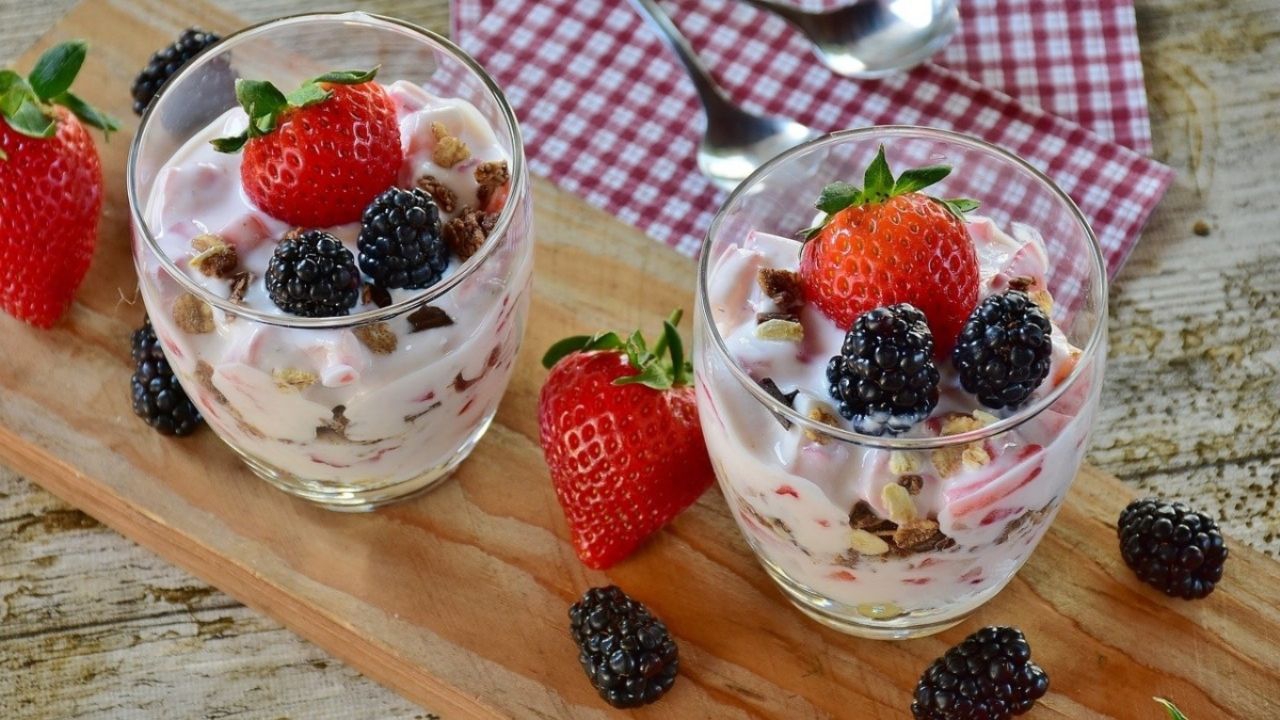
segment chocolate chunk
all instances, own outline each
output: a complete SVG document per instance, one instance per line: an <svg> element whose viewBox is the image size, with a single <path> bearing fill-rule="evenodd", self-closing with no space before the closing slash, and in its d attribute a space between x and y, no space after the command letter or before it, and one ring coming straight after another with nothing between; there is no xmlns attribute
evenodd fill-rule
<svg viewBox="0 0 1280 720"><path fill-rule="evenodd" d="M362 289L362 302L366 304L371 303L382 309L392 304L392 298L389 290L380 286L373 284L365 284Z"/></svg>
<svg viewBox="0 0 1280 720"><path fill-rule="evenodd" d="M799 323L799 317L796 313L790 312L761 312L756 315L757 324L763 324L773 320L795 323Z"/></svg>
<svg viewBox="0 0 1280 720"><path fill-rule="evenodd" d="M765 378L759 381L759 385L772 397L788 407L794 407L794 401L798 393L798 389L788 393L783 393L771 378ZM792 424L787 418L778 413L772 413L785 430L789 430Z"/></svg>
<svg viewBox="0 0 1280 720"><path fill-rule="evenodd" d="M437 307L428 305L421 308L408 315L407 319L414 333L436 328L452 325L454 322L445 311Z"/></svg>

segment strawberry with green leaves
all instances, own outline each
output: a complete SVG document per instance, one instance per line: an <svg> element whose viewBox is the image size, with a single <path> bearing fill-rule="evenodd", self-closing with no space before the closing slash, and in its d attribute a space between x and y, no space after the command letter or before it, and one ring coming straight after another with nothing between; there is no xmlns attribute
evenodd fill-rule
<svg viewBox="0 0 1280 720"><path fill-rule="evenodd" d="M681 316L678 310L664 324L662 337L650 348L638 331L625 339L613 332L567 338L550 347L542 363L551 370L542 389L538 405L540 440L558 499L564 511L576 552L588 567L606 569L629 555L647 538L692 503L711 485L714 476L699 424L689 362L676 326Z"/></svg>
<svg viewBox="0 0 1280 720"><path fill-rule="evenodd" d="M882 147L866 171L862 188L841 181L827 186L815 206L826 215L818 225L805 231L806 241L801 251L800 274L804 295L842 328L847 330L859 316L876 308L907 302L923 312L933 335L937 357L946 357L978 299L979 274L976 253L965 226L964 213L977 208L977 203L968 199L940 200L920 192L950 174L949 166L932 166L909 170L894 179Z"/></svg>
<svg viewBox="0 0 1280 720"><path fill-rule="evenodd" d="M259 208L285 222L306 228L322 228L359 221L364 208L378 195L396 182L404 157L394 103L381 85L373 81L378 69L330 72L306 82L287 95L267 81L239 79L235 87L237 99L249 118L248 129L237 135L212 141L215 148L222 152L245 151L240 176L246 193Z"/></svg>
<svg viewBox="0 0 1280 720"><path fill-rule="evenodd" d="M87 272L96 245L98 222L103 200L103 183L100 159L85 124L109 132L119 129L116 122L69 90L87 55L87 44L81 40L57 44L40 57L28 77L8 69L0 70L0 309L38 327L49 328L63 315Z"/></svg>

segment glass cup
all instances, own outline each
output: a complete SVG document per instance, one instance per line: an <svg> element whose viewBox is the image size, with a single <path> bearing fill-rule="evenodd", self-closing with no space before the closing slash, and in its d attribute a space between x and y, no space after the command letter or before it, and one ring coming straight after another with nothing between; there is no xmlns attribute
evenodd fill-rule
<svg viewBox="0 0 1280 720"><path fill-rule="evenodd" d="M929 635L953 626L1000 591L1026 561L1053 520L1082 461L1094 421L1103 376L1106 338L1106 279L1101 251L1089 226L1068 196L1028 163L999 148L960 134L916 127L874 127L830 134L783 153L759 169L731 194L713 222L701 253L695 327L695 367L701 423L721 488L744 537L769 575L800 610L822 623L853 635L889 639ZM750 359L750 341L731 329L756 323L754 313L742 313L757 271L739 262L755 231L790 237L814 221L813 204L823 186L838 179L857 182L882 143L895 170L930 164L949 164L954 170L933 192L942 197L971 197L994 224L970 224L971 237L997 227L1024 238L1018 222L1042 233L1047 251L1047 289L1052 297L1052 319L1078 353L1067 350L1037 394L1014 412L985 409L955 386L943 389L943 400L920 431L897 437L864 435L815 420L798 397L793 406L780 401L759 384L771 367ZM826 359L839 349L810 346L808 329L795 357L822 374ZM777 256L795 262L798 244ZM825 387L806 404L828 399ZM1014 253L1005 267L1030 259ZM976 409L988 414L959 415Z"/></svg>
<svg viewBox="0 0 1280 720"><path fill-rule="evenodd" d="M525 326L532 265L532 216L521 138L514 114L497 85L474 60L446 39L405 22L359 13L302 15L268 22L234 34L197 57L164 87L143 118L129 156L128 189L134 229L132 248L143 301L177 378L214 431L256 474L284 491L336 510L364 511L420 492L438 483L463 461L486 431L508 384ZM432 143L429 119L456 125L459 135L489 141L481 148L508 161L510 177L505 191L488 194L493 228L469 260L452 257L446 276L429 289L378 291L362 279L362 298L348 316L305 318L278 311L267 296L261 271L279 239L292 228L255 209L243 194L238 173L199 158L211 127L223 128L228 111L235 107L235 78L268 79L286 92L325 71L375 67L402 115L422 109L430 96L463 100L411 127L401 118L407 158L396 185L412 187L420 170L409 159L432 156L419 143ZM212 280L191 269L194 235L209 233L236 247L242 268L262 267ZM448 183L472 182L458 192L458 204L481 203L472 177L475 157L451 167ZM331 229L354 252L358 223ZM165 193L174 186L191 192Z"/></svg>

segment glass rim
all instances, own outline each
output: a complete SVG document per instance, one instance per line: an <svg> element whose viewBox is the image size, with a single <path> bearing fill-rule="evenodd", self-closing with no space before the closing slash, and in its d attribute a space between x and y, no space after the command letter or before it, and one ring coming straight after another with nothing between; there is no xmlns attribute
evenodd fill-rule
<svg viewBox="0 0 1280 720"><path fill-rule="evenodd" d="M1102 345L1106 335L1108 299L1108 281L1105 261L1096 235L1074 201L1045 174L1015 154L973 136L942 129L908 125L879 125L828 133L786 150L760 166L731 192L715 215L701 246L696 293L696 301L715 353L726 363L735 379L773 414L797 424L802 428L857 445L894 450L929 450L980 441L1015 429L1051 406L1076 384ZM730 208L738 198L779 165L815 147L877 136L912 136L946 141L989 153L1028 172L1062 202L1083 230L1089 245L1092 272L1098 276L1098 319L1071 374L1042 398L987 426L960 434L935 437L898 437L869 435L815 421L769 395L732 357L712 317L711 302L706 289L711 260L711 245Z"/></svg>
<svg viewBox="0 0 1280 720"><path fill-rule="evenodd" d="M355 23L392 30L406 30L435 45L460 62L477 76L495 101L512 142L509 200L520 198L526 189L523 141L516 115L498 84L476 60L446 37L408 21L362 11L293 14L251 25L234 32L201 51L164 84L142 116L130 147L126 170L127 197L134 226L150 250L160 260L160 267L190 293L224 312L265 324L293 328L345 328L389 320L426 305L440 298L474 273L495 250L511 223L520 203L512 200L506 203L485 243L453 273L421 293L382 308L347 315L313 318L271 313L237 304L211 293L179 268L162 249L144 218L136 181L138 159L154 113L164 100L165 91L220 54L238 44L283 27L321 20ZM136 272L142 274L141 262L135 253Z"/></svg>

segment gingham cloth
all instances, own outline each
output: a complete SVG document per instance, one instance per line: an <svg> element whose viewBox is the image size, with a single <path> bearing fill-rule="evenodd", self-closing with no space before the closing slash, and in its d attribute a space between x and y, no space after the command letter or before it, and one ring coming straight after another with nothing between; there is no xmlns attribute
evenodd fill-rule
<svg viewBox="0 0 1280 720"><path fill-rule="evenodd" d="M781 20L733 0L665 0L664 5L730 95L750 110L793 118L820 131L879 124L930 125L975 135L1020 155L1049 175L1076 200L1098 235L1113 274L1129 254L1147 218L1173 178L1172 171L1144 156L1151 143L1131 5L1115 0L1057 4L1042 0L961 0L962 29L938 62L881 81L856 81L834 75L818 62L806 41ZM455 36L503 85L522 123L530 169L686 254L694 255L724 194L698 172L695 156L703 120L693 87L672 54L624 0L454 0Z"/></svg>

